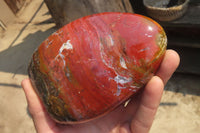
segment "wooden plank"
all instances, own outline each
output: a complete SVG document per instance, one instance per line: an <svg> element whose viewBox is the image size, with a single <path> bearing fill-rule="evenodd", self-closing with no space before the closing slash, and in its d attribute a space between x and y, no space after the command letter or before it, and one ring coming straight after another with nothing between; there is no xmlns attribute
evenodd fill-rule
<svg viewBox="0 0 200 133"><path fill-rule="evenodd" d="M169 45L183 47L181 46L185 47L200 48L200 37L199 39L200 32L200 28L192 27L191 28L187 27L175 27L177 28L171 27L164 27L165 30L168 37L168 39Z"/></svg>
<svg viewBox="0 0 200 133"><path fill-rule="evenodd" d="M196 74L200 75L200 48L196 48L182 47L176 47L169 45L168 44L168 48L173 49L178 52L178 53L180 56L180 64L177 70L177 72L188 73L192 74Z"/></svg>

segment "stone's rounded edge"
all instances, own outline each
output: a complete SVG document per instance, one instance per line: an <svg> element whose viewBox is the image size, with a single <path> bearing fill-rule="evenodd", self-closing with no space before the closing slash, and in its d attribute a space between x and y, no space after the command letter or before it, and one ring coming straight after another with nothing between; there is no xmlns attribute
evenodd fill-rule
<svg viewBox="0 0 200 133"><path fill-rule="evenodd" d="M50 93L48 89L47 90L45 85L41 85L46 82L45 79L48 79L40 73L34 71L40 71L39 69L35 69L40 66L33 65L34 61L31 61L29 67L28 72L29 70L29 76L31 79L32 84L37 93L42 100L45 106L45 107L51 116L56 122L64 124L72 124L83 123L91 120L96 118L92 118L87 120L82 120L78 121L72 118L71 118L70 114L67 113L67 109L64 108L65 105L61 99L60 99L56 96L49 95ZM85 19L93 16L104 15L108 13L100 13L98 14L92 15L81 18L79 19ZM158 23L151 19L147 17L145 17L146 18L154 23L158 26L164 31L160 25ZM117 13L116 11L116 14L127 14L134 15L131 13ZM157 57L159 60L163 60L162 59L161 55ZM143 18L144 16L136 14L133 14ZM38 81L45 82L43 83L37 83L34 81ZM165 51L166 49L166 47L162 47L164 48L161 50ZM164 56L164 52L161 51L162 56L163 54ZM105 114L102 114L102 115L95 117L97 118ZM39 79L35 79L36 77L41 78ZM38 73L36 75L32 74L34 73ZM109 12L109 14L112 14L112 12ZM53 105L58 105L57 107ZM35 59L37 60L36 62L39 60ZM47 94L49 96L46 96ZM35 53L37 52L36 50ZM41 84L39 85L36 84ZM38 87L38 86L39 86L39 90ZM45 95L46 97L44 98ZM73 23L72 21L71 23ZM163 45L165 46L167 45ZM125 98L124 100L126 100ZM164 34L165 36L165 33ZM33 70L34 69L36 70ZM45 91L47 92L44 92ZM56 114L58 115L55 115Z"/></svg>
<svg viewBox="0 0 200 133"><path fill-rule="evenodd" d="M69 121L71 122L76 120L73 118L71 116L68 112L67 108L65 108L65 104L58 96L59 91L57 94L50 92L49 88L53 88L58 91L57 88L52 85L52 84L50 85L46 84L51 82L49 80L48 82L48 77L39 70L40 65L38 51L36 50L33 55L32 59L29 63L28 68L28 75L30 79L31 83L32 86L39 98L42 102L46 110L52 118L56 121L60 123L62 123L62 121L66 123ZM50 86L52 87L49 87ZM54 106L55 105L57 106Z"/></svg>

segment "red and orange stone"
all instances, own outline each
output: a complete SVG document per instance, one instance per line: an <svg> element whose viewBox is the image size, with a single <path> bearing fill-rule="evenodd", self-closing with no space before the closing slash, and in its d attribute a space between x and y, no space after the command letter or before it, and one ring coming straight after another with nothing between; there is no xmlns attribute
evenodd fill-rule
<svg viewBox="0 0 200 133"><path fill-rule="evenodd" d="M156 72L163 58L167 44L167 39L164 31L161 26L154 21L146 17L140 15L128 13L115 13L102 13L84 17L74 21L61 28L46 39L38 48L34 53L31 60L28 71L31 82L42 102L52 118L58 122L70 124L84 122L93 119L106 113L112 110L126 100L132 95L136 93L139 89L143 87Z"/></svg>

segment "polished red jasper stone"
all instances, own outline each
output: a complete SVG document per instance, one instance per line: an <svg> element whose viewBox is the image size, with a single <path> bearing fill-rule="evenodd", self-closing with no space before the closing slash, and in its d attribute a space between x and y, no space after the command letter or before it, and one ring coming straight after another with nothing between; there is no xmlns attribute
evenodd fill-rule
<svg viewBox="0 0 200 133"><path fill-rule="evenodd" d="M102 13L81 18L70 23L60 29L47 38L38 48L34 53L30 63L28 72L33 86L52 118L61 123L69 123L84 122L102 115L112 110L126 100L144 86L155 73L161 62L166 49L166 45L167 41L165 33L160 25L148 18L140 15L128 13Z"/></svg>

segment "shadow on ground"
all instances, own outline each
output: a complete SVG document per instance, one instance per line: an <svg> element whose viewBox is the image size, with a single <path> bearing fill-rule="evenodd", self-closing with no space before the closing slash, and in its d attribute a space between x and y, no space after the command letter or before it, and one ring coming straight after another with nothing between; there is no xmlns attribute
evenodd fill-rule
<svg viewBox="0 0 200 133"><path fill-rule="evenodd" d="M184 96L187 95L187 94L200 96L200 76L198 75L191 74L175 73L171 78L167 84L165 88L166 91L171 91L179 93L182 93Z"/></svg>
<svg viewBox="0 0 200 133"><path fill-rule="evenodd" d="M13 77L17 74L27 75L27 69L29 61L34 51L49 35L53 33L56 29L57 28L53 27L45 31L39 30L34 33L30 34L23 39L23 42L14 46L13 46L18 39L27 28L29 25L33 20L41 9L44 4L44 2L42 2L36 11L30 19L20 31L16 38L12 41L12 43L7 46L9 46L8 49L4 50L5 51L0 52L0 71L4 72L13 73ZM45 24L52 23L53 21L51 18L41 22L33 25L35 26L39 26ZM48 12L43 15L49 15L49 12Z"/></svg>
<svg viewBox="0 0 200 133"><path fill-rule="evenodd" d="M1 52L0 53L0 71L11 73L15 74L21 74L26 75L27 73L27 69L28 63L34 51L51 33L55 31L55 28L51 28L46 31L38 31L33 34L29 34L24 40L23 42L15 46L9 48Z"/></svg>

